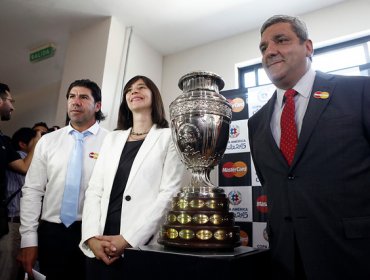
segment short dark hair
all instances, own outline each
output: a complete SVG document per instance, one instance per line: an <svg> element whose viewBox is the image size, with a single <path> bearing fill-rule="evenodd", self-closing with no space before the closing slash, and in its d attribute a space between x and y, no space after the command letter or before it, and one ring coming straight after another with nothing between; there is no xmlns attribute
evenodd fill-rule
<svg viewBox="0 0 370 280"><path fill-rule="evenodd" d="M41 126L47 128L45 129L49 129L46 123L44 122L38 122L34 124L32 128L33 129L38 126Z"/></svg>
<svg viewBox="0 0 370 280"><path fill-rule="evenodd" d="M36 135L36 130L35 132L32 128L26 127L22 127L15 132L12 137L11 142L15 150L21 150L21 147L19 146L19 142L22 142L26 144L30 144L29 143Z"/></svg>
<svg viewBox="0 0 370 280"><path fill-rule="evenodd" d="M9 86L7 84L1 83L0 84L0 97L4 98L8 96L7 95L6 91L10 92Z"/></svg>
<svg viewBox="0 0 370 280"><path fill-rule="evenodd" d="M262 26L260 30L260 31L261 36L265 30L272 25L279 23L288 23L291 25L292 29L297 36L300 40L301 44L302 43L307 40L308 40L308 33L306 25L300 18L286 15L274 15L265 21Z"/></svg>
<svg viewBox="0 0 370 280"><path fill-rule="evenodd" d="M164 107L160 92L158 88L152 80L145 76L137 75L129 80L124 87L122 101L119 110L117 126L117 129L121 129L125 130L133 126L133 118L132 113L129 109L127 104L126 97L125 97L129 88L138 80L142 79L145 84L150 90L152 93L152 119L153 123L157 125L160 128L168 128L169 126L168 121L166 120Z"/></svg>
<svg viewBox="0 0 370 280"><path fill-rule="evenodd" d="M70 91L73 87L79 86L87 88L91 90L95 103L100 102L101 102L102 99L101 94L101 90L99 86L94 82L88 79L80 79L82 80L77 80L71 83L67 91L66 97L68 100L68 98ZM100 109L99 111L95 113L95 117L98 122L102 121L106 118ZM69 121L69 119L67 115L67 120L68 120L67 124Z"/></svg>

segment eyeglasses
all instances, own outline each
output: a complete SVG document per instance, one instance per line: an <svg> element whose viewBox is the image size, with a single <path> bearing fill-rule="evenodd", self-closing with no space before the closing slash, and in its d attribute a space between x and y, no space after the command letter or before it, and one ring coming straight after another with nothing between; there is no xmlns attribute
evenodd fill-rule
<svg viewBox="0 0 370 280"><path fill-rule="evenodd" d="M5 97L6 98L2 97L3 100L9 100L13 105L15 102L15 100L14 99Z"/></svg>

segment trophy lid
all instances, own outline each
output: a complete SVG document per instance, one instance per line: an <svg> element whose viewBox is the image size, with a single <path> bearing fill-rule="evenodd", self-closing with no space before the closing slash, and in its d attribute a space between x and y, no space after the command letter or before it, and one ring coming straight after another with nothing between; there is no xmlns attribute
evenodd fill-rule
<svg viewBox="0 0 370 280"><path fill-rule="evenodd" d="M224 83L223 79L218 75L212 72L206 71L194 71L187 74L186 74L179 79L178 85L180 89L184 91L197 89L200 88L207 88L209 85L211 79L211 84L216 84L218 88L218 90L222 90L223 89L225 84Z"/></svg>

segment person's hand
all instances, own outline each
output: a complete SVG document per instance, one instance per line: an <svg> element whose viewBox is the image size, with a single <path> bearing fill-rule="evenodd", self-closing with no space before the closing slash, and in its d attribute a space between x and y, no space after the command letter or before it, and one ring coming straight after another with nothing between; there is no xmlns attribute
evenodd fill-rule
<svg viewBox="0 0 370 280"><path fill-rule="evenodd" d="M87 244L94 254L95 256L98 260L102 260L105 264L109 265L119 258L119 256L116 257L106 254L104 248L108 247L112 247L112 243L111 245L109 241L107 241L99 239L97 237L93 237L87 240Z"/></svg>
<svg viewBox="0 0 370 280"><path fill-rule="evenodd" d="M123 253L125 248L131 247L131 245L124 239L122 235L113 235L111 236L105 235L101 236L96 236L97 239L103 242L104 246L104 251L106 255L112 257L110 258L116 257L120 257Z"/></svg>
<svg viewBox="0 0 370 280"><path fill-rule="evenodd" d="M41 131L36 131L36 132L35 136L31 139L29 143L30 147L34 149L35 146L42 136Z"/></svg>
<svg viewBox="0 0 370 280"><path fill-rule="evenodd" d="M28 276L31 278L33 278L33 274L32 270L34 266L38 256L38 248L36 245L35 247L31 247L21 248L19 252L17 257L17 261L21 264L25 272L27 272Z"/></svg>

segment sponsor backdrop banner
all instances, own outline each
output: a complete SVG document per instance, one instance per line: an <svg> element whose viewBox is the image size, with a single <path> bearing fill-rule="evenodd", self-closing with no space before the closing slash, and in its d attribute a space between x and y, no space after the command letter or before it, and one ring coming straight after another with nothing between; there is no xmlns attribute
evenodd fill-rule
<svg viewBox="0 0 370 280"><path fill-rule="evenodd" d="M232 106L232 121L230 125L229 140L224 156L218 166L218 177L219 187L223 188L229 200L230 205L230 209L235 215L236 225L240 226L240 233L242 245L258 248L268 248L268 240L266 230L266 221L268 208L266 195L257 177L251 157L248 136L248 130L247 126L248 118L258 111L269 99L272 95L275 89L273 85L264 86L246 89L238 89L223 91L221 92Z"/></svg>

